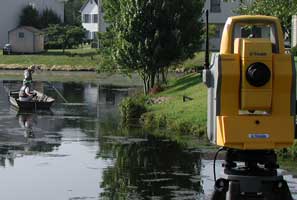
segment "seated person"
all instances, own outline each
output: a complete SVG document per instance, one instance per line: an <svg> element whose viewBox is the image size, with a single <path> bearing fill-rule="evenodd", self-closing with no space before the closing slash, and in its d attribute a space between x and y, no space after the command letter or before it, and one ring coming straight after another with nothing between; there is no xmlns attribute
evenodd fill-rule
<svg viewBox="0 0 297 200"><path fill-rule="evenodd" d="M30 81L24 81L23 85L20 90L19 93L19 100L22 101L31 101L37 94L32 91Z"/></svg>

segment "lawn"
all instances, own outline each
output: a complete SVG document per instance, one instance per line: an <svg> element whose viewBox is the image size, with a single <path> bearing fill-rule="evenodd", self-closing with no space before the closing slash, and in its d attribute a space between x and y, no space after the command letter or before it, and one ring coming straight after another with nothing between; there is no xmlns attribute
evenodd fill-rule
<svg viewBox="0 0 297 200"><path fill-rule="evenodd" d="M21 69L30 65L39 65L46 69L53 70L95 70L96 66L97 66L100 59L100 55L98 54L96 49L86 48L79 48L81 49L76 49L66 50L64 54L61 50L49 50L46 52L40 54L36 54L32 55L31 54L15 55L3 55L1 51L0 55L0 68Z"/></svg>
<svg viewBox="0 0 297 200"><path fill-rule="evenodd" d="M160 104L154 104L150 107L151 111L157 115L165 115L168 120L177 122L178 123L187 123L195 125L202 127L206 127L207 114L207 90L206 86L202 83L201 78L198 74L190 74L180 78L176 78L171 80L166 90L156 95L156 97L168 97L169 100L167 102ZM183 96L191 97L194 100L183 102Z"/></svg>
<svg viewBox="0 0 297 200"><path fill-rule="evenodd" d="M197 67L202 66L204 65L205 55L204 51L199 52L195 53L193 57L188 59L181 63L182 64L177 65L177 67L181 67L186 69L190 68L194 68Z"/></svg>

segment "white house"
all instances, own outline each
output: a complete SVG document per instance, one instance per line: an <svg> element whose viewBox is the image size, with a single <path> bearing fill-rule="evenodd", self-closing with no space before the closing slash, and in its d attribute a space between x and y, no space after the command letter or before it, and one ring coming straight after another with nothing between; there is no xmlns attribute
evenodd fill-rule
<svg viewBox="0 0 297 200"><path fill-rule="evenodd" d="M218 50L220 47L220 42L225 22L229 16L237 15L234 12L236 8L238 8L240 4L240 0L227 1L221 0L206 0L204 8L209 10L209 23L216 25L217 31L216 36L210 39L210 50ZM103 16L104 14L102 6L101 0L87 0L81 9L82 21L82 26L87 30L86 37L87 39L92 40L96 39L96 32L105 32L107 25L104 21Z"/></svg>
<svg viewBox="0 0 297 200"><path fill-rule="evenodd" d="M224 26L226 21L229 16L233 16L236 15L235 11L239 6L240 4L240 0L227 1L221 0L206 0L205 3L204 9L208 9L209 11L209 23L215 25L216 27L216 32L215 36L210 38L210 50L219 50L220 46L221 38L223 31Z"/></svg>
<svg viewBox="0 0 297 200"><path fill-rule="evenodd" d="M82 25L87 31L86 34L86 38L89 40L96 40L97 38L96 36L97 32L105 32L106 30L107 25L104 20L103 17L104 13L101 0L87 0L81 9Z"/></svg>
<svg viewBox="0 0 297 200"><path fill-rule="evenodd" d="M21 14L23 8L27 6L27 5L31 5L37 9L40 12L46 9L50 9L54 11L60 17L63 22L64 20L64 4L65 0L1 0L0 3L0 11L1 15L0 22L0 47L1 49L4 45L4 44L8 43L8 31L9 31L19 26L19 18Z"/></svg>

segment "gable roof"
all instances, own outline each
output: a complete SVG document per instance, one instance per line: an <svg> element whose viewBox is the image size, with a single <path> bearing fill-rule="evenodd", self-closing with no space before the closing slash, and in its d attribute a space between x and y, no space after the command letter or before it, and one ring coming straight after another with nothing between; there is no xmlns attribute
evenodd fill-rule
<svg viewBox="0 0 297 200"><path fill-rule="evenodd" d="M87 0L83 5L80 10L81 13L82 11L90 1L94 1L98 6L98 0Z"/></svg>
<svg viewBox="0 0 297 200"><path fill-rule="evenodd" d="M30 32L34 33L38 33L42 34L43 32L40 30L31 26L19 26L7 32L11 32L16 30L22 28Z"/></svg>

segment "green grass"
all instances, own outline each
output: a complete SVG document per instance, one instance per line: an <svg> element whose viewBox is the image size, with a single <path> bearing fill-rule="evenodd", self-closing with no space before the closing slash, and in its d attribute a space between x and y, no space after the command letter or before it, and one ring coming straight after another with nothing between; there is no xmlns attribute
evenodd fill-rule
<svg viewBox="0 0 297 200"><path fill-rule="evenodd" d="M153 104L150 108L153 113L157 115L161 115L166 116L167 119L172 122L183 123L187 123L205 128L207 116L206 112L207 108L207 90L205 85L201 82L201 78L196 74L190 74L183 77L174 79L170 81L169 85L166 90L156 95L157 96L165 96L170 98L166 103L160 104ZM195 100L183 102L183 95L193 98Z"/></svg>
<svg viewBox="0 0 297 200"><path fill-rule="evenodd" d="M203 52L199 52L195 53L195 54L193 58L190 58L186 60L180 64L177 65L177 67L181 68L181 67L186 69L193 68L201 66L205 65L204 64L204 57L205 53Z"/></svg>
<svg viewBox="0 0 297 200"><path fill-rule="evenodd" d="M98 64L101 56L97 53L96 49L86 48L79 48L81 49L76 49L66 50L64 54L61 50L49 50L46 52L39 54L27 55L6 55L0 54L0 68L6 68L13 69L17 68L20 69L34 64L36 65L40 65L44 68L54 70L77 70L81 69L90 70L94 70Z"/></svg>

